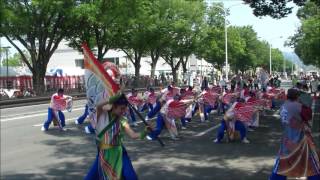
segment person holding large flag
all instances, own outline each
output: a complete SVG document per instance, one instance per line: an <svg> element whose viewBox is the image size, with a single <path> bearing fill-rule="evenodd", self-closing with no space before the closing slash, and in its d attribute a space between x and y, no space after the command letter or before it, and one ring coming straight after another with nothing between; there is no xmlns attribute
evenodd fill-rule
<svg viewBox="0 0 320 180"><path fill-rule="evenodd" d="M97 126L97 137L96 137L98 149L98 158L91 169L89 173L85 179L95 179L93 178L102 179L114 180L123 179L129 179L133 180L138 179L127 152L123 144L123 136L125 132L130 138L136 139L144 139L147 133L147 127L143 132L139 133L134 132L130 127L124 115L127 111L128 101L125 95L120 93L113 96L112 95L108 101L104 101L97 105L97 116L98 122L101 126ZM97 168L98 170L98 178L93 176L92 175ZM105 127L101 125L105 123Z"/></svg>

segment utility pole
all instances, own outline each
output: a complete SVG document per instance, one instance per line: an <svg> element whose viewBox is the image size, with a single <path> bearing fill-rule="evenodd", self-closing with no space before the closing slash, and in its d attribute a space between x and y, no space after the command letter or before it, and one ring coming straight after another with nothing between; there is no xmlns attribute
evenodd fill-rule
<svg viewBox="0 0 320 180"><path fill-rule="evenodd" d="M5 49L6 53L6 88L9 89L8 85L9 79L9 75L8 60L8 52L9 48L12 48L9 46L5 46L7 47L3 47L1 48Z"/></svg>

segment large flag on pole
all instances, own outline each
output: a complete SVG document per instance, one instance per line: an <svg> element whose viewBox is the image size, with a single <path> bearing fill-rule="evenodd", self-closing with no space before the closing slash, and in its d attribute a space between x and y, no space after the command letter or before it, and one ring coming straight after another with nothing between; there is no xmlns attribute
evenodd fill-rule
<svg viewBox="0 0 320 180"><path fill-rule="evenodd" d="M88 47L86 43L83 43L82 45L84 56L84 67L89 70L97 76L102 82L102 83L105 87L105 88L108 92L109 96L111 96L117 93L120 89L119 87L114 81L108 74L104 69L103 67L95 57L91 51Z"/></svg>

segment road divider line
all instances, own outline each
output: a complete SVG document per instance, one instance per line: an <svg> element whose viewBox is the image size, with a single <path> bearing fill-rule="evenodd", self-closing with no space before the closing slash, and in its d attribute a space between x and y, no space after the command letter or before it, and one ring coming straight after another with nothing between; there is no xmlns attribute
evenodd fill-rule
<svg viewBox="0 0 320 180"><path fill-rule="evenodd" d="M23 115L23 116L30 115L37 113L43 112L43 113L48 111L46 110L47 111L42 110L40 111L33 111L29 113L14 114L11 115L1 116L1 120L3 118L7 118L20 116ZM76 109L84 106L82 105L80 106L75 106L72 108Z"/></svg>
<svg viewBox="0 0 320 180"><path fill-rule="evenodd" d="M76 117L69 118L65 120L65 122L74 121L80 116L76 116ZM38 127L43 125L43 123L39 124L32 125L32 127ZM138 124L143 123L141 122L143 121L139 121L139 122L136 123ZM153 119L148 119L150 120L157 119L155 118L151 118Z"/></svg>
<svg viewBox="0 0 320 180"><path fill-rule="evenodd" d="M216 129L221 125L219 124L215 125L215 126L208 129L193 136L198 137L199 137L204 135L211 131L212 131Z"/></svg>
<svg viewBox="0 0 320 180"><path fill-rule="evenodd" d="M69 118L65 120L65 122L74 121L80 116L76 116L76 117ZM39 124L32 125L32 127L38 127L43 125L43 123Z"/></svg>
<svg viewBox="0 0 320 180"><path fill-rule="evenodd" d="M43 115L47 115L47 112L43 113L41 113L30 115L21 116L12 118L9 118L1 119L1 122L5 122L10 121L22 119L33 117L41 116ZM83 107L82 108L78 108L71 110L73 111L77 111L85 109Z"/></svg>

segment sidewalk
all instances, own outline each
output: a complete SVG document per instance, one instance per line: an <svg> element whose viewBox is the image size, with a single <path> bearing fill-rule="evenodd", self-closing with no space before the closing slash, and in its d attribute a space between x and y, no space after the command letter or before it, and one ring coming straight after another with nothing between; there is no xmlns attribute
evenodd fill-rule
<svg viewBox="0 0 320 180"><path fill-rule="evenodd" d="M43 95L45 96L40 96L30 97L20 98L10 99L0 100L0 109L16 107L28 105L33 105L40 104L46 102L48 102L49 103L51 96L47 96ZM83 93L72 93L67 95L69 95L78 99L85 99L86 95L85 92Z"/></svg>

